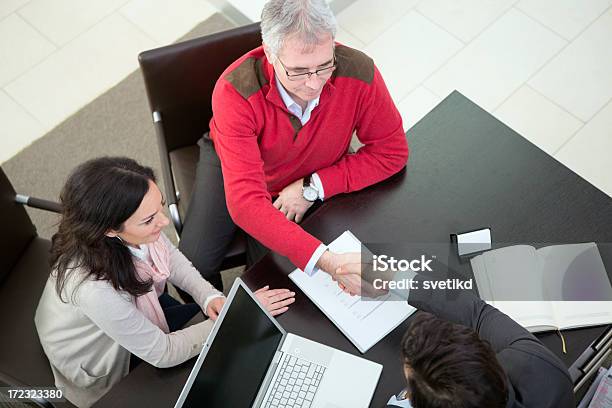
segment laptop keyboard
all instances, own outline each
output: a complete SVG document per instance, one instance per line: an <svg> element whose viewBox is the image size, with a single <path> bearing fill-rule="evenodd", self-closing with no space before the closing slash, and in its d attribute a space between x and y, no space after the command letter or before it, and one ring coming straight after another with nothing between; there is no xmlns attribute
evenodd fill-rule
<svg viewBox="0 0 612 408"><path fill-rule="evenodd" d="M272 386L272 390L263 407L267 408L296 407L307 408L311 406L320 383L326 367L290 355L284 354L279 364L278 374Z"/></svg>

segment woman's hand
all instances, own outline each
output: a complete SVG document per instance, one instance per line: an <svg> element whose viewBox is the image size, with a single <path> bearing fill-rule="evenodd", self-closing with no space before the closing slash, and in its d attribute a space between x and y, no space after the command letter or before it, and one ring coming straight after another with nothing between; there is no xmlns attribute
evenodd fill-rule
<svg viewBox="0 0 612 408"><path fill-rule="evenodd" d="M216 320L218 316L221 311L226 299L225 297L220 297L212 299L208 304L206 310L206 314L214 321Z"/></svg>
<svg viewBox="0 0 612 408"><path fill-rule="evenodd" d="M274 316L284 313L288 310L288 306L295 301L295 293L287 289L269 289L268 284L254 292L255 295L265 308Z"/></svg>

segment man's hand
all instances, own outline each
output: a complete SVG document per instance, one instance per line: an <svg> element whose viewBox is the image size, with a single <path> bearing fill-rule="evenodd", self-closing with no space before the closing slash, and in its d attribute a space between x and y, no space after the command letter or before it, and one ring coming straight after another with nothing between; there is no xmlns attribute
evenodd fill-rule
<svg viewBox="0 0 612 408"><path fill-rule="evenodd" d="M208 304L206 310L206 314L214 321L216 320L218 316L221 311L226 299L225 297L220 297L212 299Z"/></svg>
<svg viewBox="0 0 612 408"><path fill-rule="evenodd" d="M329 251L325 251L319 259L316 265L318 268L324 271L333 276L340 267L347 264L357 264L361 263L361 253L359 252L336 253Z"/></svg>
<svg viewBox="0 0 612 408"><path fill-rule="evenodd" d="M367 297L377 297L387 293L387 291L375 289L371 282L364 280L362 274L363 268L370 267L362 264L361 253L354 252L338 254L327 250L318 261L317 266L322 270L330 274L342 290L352 295L359 295Z"/></svg>
<svg viewBox="0 0 612 408"><path fill-rule="evenodd" d="M337 281L340 287L346 292L352 295L360 295L363 297L375 298L383 295L387 293L387 290L379 289L374 288L373 283L363 279L362 272L365 265L360 262L358 263L347 263L338 268L332 276L333 279Z"/></svg>
<svg viewBox="0 0 612 408"><path fill-rule="evenodd" d="M303 183L303 179L299 179L284 188L279 194L278 198L274 201L273 206L282 212L288 220L293 221L293 220L297 223L301 222L305 213L314 203L304 199L302 193Z"/></svg>
<svg viewBox="0 0 612 408"><path fill-rule="evenodd" d="M293 292L288 289L276 289L270 290L268 284L254 292L255 295L265 308L274 316L284 313L288 310L288 306L295 301L295 292Z"/></svg>

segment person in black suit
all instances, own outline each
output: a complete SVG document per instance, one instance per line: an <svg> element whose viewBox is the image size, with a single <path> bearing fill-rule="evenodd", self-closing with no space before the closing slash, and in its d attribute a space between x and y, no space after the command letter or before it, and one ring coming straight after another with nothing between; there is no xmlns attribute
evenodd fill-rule
<svg viewBox="0 0 612 408"><path fill-rule="evenodd" d="M415 316L402 341L401 349L407 388L389 400L388 407L441 408L566 408L576 407L571 378L564 364L534 336L509 317L466 290L454 292L453 296L448 296L448 292L424 287L422 282L429 279L422 275L412 275L416 288L402 293L410 305L420 310ZM351 274L353 278L361 273L361 264L352 264L337 270L339 281ZM365 279L361 285L371 285Z"/></svg>

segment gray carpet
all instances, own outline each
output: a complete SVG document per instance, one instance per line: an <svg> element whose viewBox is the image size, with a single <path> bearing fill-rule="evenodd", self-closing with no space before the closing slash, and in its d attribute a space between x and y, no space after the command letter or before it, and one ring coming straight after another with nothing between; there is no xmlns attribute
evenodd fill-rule
<svg viewBox="0 0 612 408"><path fill-rule="evenodd" d="M57 201L61 189L70 171L77 165L88 159L105 155L125 155L154 168L162 184L158 151L146 94L140 70L137 70L115 86L86 106L2 165L17 192L38 197ZM231 28L235 25L222 15L217 13L201 23L180 40L201 36ZM34 209L27 209L41 237L49 238L55 233L58 219L57 215ZM170 238L175 238L171 226L167 233Z"/></svg>

